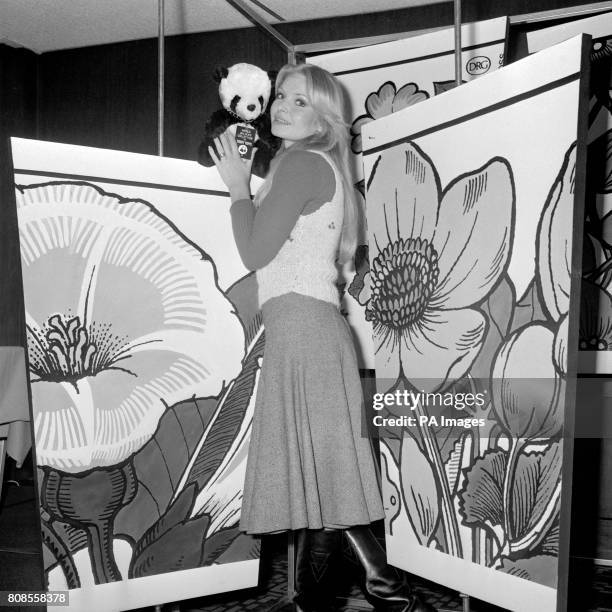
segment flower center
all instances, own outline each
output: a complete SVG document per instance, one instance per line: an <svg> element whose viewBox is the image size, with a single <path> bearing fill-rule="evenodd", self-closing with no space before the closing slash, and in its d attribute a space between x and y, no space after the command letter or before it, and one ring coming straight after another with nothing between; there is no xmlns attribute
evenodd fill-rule
<svg viewBox="0 0 612 612"><path fill-rule="evenodd" d="M437 253L430 241L420 238L400 239L390 244L374 259L371 269L371 298L366 310L366 319L398 332L406 328L421 318L437 284L439 273Z"/></svg>
<svg viewBox="0 0 612 612"><path fill-rule="evenodd" d="M40 330L32 330L28 325L28 352L31 371L41 380L59 382L75 382L79 379L88 376L93 376L102 371L111 368L115 362L126 357L127 353L122 350L127 344L126 339L110 333L110 325L98 326L94 323L88 326L82 322L79 316L69 317L54 313Z"/></svg>

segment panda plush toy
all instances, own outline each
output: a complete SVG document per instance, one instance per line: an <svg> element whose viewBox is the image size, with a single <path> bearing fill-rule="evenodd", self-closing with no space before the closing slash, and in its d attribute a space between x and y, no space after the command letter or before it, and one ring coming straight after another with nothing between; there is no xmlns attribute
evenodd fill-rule
<svg viewBox="0 0 612 612"><path fill-rule="evenodd" d="M272 135L268 107L270 100L274 75L254 65L246 63L239 63L229 67L220 67L215 70L214 78L217 83L220 98L223 108L215 111L205 124L204 137L199 147L198 154L198 162L207 167L215 165L208 151L209 145L216 151L214 139L230 127L236 139L241 157L249 159L253 156L252 173L264 178L268 171L270 162L280 145L281 140Z"/></svg>

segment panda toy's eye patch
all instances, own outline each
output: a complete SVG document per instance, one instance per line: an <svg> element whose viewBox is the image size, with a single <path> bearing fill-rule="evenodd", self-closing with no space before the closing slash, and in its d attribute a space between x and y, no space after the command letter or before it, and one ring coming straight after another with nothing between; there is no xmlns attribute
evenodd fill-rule
<svg viewBox="0 0 612 612"><path fill-rule="evenodd" d="M241 99L242 98L238 95L235 95L232 99L230 106L231 111L236 112L236 109L238 104Z"/></svg>

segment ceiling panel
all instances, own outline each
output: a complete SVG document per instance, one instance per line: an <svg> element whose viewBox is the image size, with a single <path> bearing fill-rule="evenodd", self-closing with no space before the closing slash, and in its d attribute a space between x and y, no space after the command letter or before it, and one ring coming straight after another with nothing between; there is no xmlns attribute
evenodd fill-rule
<svg viewBox="0 0 612 612"><path fill-rule="evenodd" d="M0 0L0 41L40 52L155 37L158 30L158 0ZM449 0L333 0L246 0L247 4L270 23L278 23L274 13L287 22L405 8L422 4L432 4ZM165 34L170 35L246 27L253 24L225 0L165 0Z"/></svg>

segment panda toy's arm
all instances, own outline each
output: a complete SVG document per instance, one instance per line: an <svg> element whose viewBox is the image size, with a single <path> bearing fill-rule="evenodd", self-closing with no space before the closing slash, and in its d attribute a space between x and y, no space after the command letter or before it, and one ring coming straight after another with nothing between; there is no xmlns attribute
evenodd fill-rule
<svg viewBox="0 0 612 612"><path fill-rule="evenodd" d="M228 127L236 122L236 119L224 109L219 109L213 113L205 125L203 138L198 150L198 162L205 167L210 167L214 166L214 162L211 157L207 147L211 146L216 153L216 148L214 143L214 139L224 133Z"/></svg>

